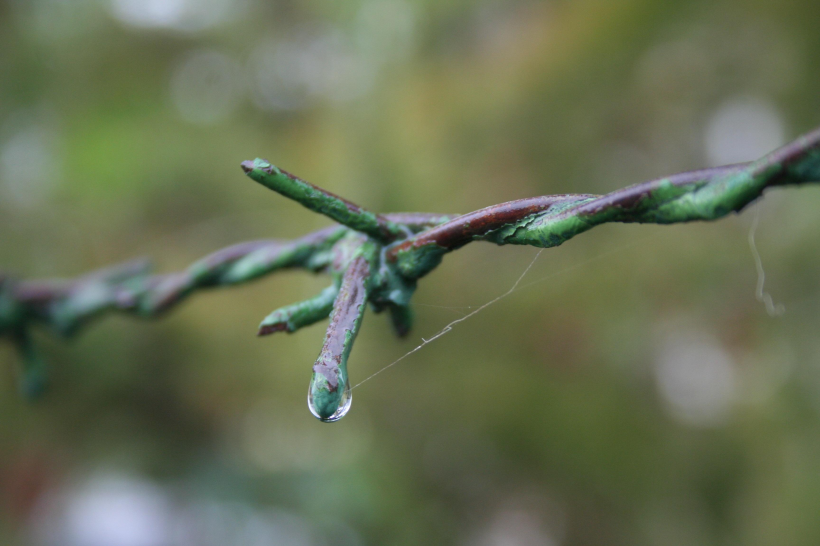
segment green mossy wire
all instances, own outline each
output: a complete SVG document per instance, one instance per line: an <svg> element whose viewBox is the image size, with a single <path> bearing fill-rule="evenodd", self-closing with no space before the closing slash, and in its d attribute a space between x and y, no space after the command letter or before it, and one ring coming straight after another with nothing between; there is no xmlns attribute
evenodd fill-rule
<svg viewBox="0 0 820 546"><path fill-rule="evenodd" d="M263 240L234 245L205 256L181 272L152 276L145 261L130 262L71 280L14 281L0 273L0 336L9 337L16 345L24 363L21 387L28 395L40 392L45 384L45 366L29 337L30 327L39 322L64 335L72 335L92 319L112 310L144 317L157 317L199 290L248 282L286 267L330 274L335 283L313 298L273 311L260 325L261 330L290 332L331 316L322 351L315 363L309 392L316 415L327 420L338 410L349 383L347 362L368 302L378 311L389 309L395 331L404 336L412 325L412 311L409 305L418 279L432 271L447 254L475 240L550 248L598 225L609 222L665 224L715 220L743 208L774 186L820 182L820 130L816 130L754 162L682 173L624 188L603 196L585 195L543 196L504 203L461 216L421 213L375 214L300 179L260 159L243 163L243 170L254 180L340 223L292 241Z"/></svg>

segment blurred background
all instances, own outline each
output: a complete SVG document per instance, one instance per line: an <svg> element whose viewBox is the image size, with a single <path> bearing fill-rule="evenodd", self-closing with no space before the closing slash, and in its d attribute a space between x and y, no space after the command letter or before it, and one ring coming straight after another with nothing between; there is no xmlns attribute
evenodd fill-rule
<svg viewBox="0 0 820 546"><path fill-rule="evenodd" d="M418 545L812 545L820 543L820 188L772 190L755 208L715 223L674 226L606 225L541 255L516 292L355 390L351 414L333 426L317 422L305 407L308 380L326 325L257 340L255 327L270 310L318 293L326 280L288 271L242 287L200 294L157 323L109 316L68 345L39 332L37 339L52 366L52 388L43 400L30 404L16 393L17 362L10 344L0 342L0 542L16 546ZM173 271L218 248L247 239L298 236L329 223L243 177L239 162L259 156L375 211L466 212L502 201L549 193L599 193L681 170L753 159L820 124L820 5L815 0L527 1L2 0L0 12L0 268L26 278L70 276L137 256L151 256L159 271ZM417 326L407 340L395 339L384 317L368 314L350 362L354 384L384 367L461 315L510 289L538 250L476 243L449 256L416 293ZM786 313L773 318L754 296L758 272L747 240L755 213L761 218L756 236L770 294Z"/></svg>

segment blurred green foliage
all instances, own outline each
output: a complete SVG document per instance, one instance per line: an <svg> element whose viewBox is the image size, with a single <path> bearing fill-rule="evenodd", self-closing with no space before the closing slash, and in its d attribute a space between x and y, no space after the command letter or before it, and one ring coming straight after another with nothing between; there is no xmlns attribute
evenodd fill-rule
<svg viewBox="0 0 820 546"><path fill-rule="evenodd" d="M334 426L317 423L305 408L308 377L323 337L323 324L291 336L253 337L260 319L279 306L311 296L325 280L289 272L246 286L200 295L158 323L108 318L68 346L38 335L53 369L52 391L33 405L15 394L15 354L6 343L0 349L0 538L4 544L95 545L78 523L95 505L87 500L140 490L144 499L167 503L176 544L559 544L564 545L817 544L820 539L820 314L820 190L809 187L770 192L761 205L757 242L767 274L767 290L787 308L783 317L770 318L755 297L756 271L747 242L751 212L712 224L602 227L542 255L517 292L354 391L354 409ZM463 1L265 2L258 0L5 0L0 9L0 266L24 277L68 276L140 255L151 255L162 272L178 269L214 249L246 239L299 236L326 222L246 179L239 161L261 157L375 211L465 212L505 200L550 193L601 193L662 174L753 157L820 124L820 4L809 0L467 2ZM454 253L419 287L416 329L406 341L395 340L386 321L368 316L350 359L353 384L388 364L459 315L509 289L537 251L481 244ZM94 521L119 518L112 502Z"/></svg>

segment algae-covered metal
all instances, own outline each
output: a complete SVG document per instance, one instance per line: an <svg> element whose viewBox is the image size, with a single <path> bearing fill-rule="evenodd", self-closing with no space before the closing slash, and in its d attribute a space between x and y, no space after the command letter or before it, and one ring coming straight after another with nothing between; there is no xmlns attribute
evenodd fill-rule
<svg viewBox="0 0 820 546"><path fill-rule="evenodd" d="M339 223L292 241L266 240L237 244L204 257L181 272L152 276L146 261L130 262L71 280L19 281L0 273L0 334L15 343L22 358L21 390L31 395L41 392L45 381L44 365L30 339L30 328L39 322L60 335L71 336L92 319L108 311L122 311L146 318L159 316L197 290L244 283L288 267L329 274L334 282L317 296L274 311L260 323L259 336L282 331L290 333L328 317L330 321L322 349L314 365L308 396L310 411L321 420L331 422L347 414L352 397L347 363L368 302L377 313L388 309L396 334L405 335L412 325L412 311L409 305L418 279L432 271L446 254L476 240L548 248L608 221L665 224L717 219L739 210L761 196L767 187L820 181L820 128L753 162L682 173L623 188L603 196L570 194L535 197L494 205L462 216L421 213L376 214L334 195L262 160L242 162L242 168L253 180Z"/></svg>

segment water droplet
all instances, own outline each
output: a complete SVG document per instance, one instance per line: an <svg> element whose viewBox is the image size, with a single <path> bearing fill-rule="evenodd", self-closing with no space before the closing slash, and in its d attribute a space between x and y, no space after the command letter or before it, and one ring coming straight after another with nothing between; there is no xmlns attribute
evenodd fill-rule
<svg viewBox="0 0 820 546"><path fill-rule="evenodd" d="M344 376L344 388L340 397L337 393L337 391L331 392L327 389L327 385L323 377L318 381L315 373L310 384L308 395L308 406L312 414L318 419L323 422L334 422L339 420L347 414L352 404L352 392L350 384ZM330 411L333 407L335 407L334 411ZM336 405L332 406L335 401Z"/></svg>

